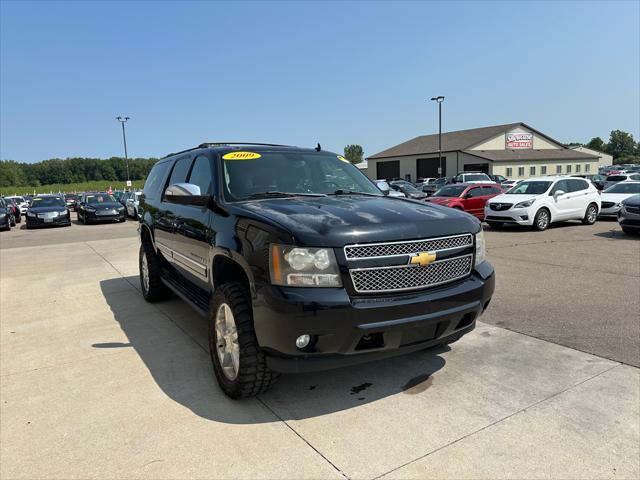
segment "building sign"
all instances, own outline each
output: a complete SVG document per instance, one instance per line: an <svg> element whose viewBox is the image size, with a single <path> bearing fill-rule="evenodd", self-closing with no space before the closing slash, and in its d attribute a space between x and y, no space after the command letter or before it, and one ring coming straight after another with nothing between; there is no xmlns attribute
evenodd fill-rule
<svg viewBox="0 0 640 480"><path fill-rule="evenodd" d="M506 133L505 149L533 149L533 133Z"/></svg>

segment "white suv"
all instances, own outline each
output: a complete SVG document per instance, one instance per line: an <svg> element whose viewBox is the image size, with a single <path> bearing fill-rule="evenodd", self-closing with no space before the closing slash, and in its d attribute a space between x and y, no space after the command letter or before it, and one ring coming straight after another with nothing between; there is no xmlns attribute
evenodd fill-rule
<svg viewBox="0 0 640 480"><path fill-rule="evenodd" d="M468 172L466 173L459 173L455 178L455 183L464 183L471 184L478 183L487 184L487 183L491 184L495 183L487 174L480 172Z"/></svg>
<svg viewBox="0 0 640 480"><path fill-rule="evenodd" d="M601 207L600 196L598 191L592 183L581 178L561 177L542 177L524 180L505 193L492 198L485 205L485 221L494 228L500 228L506 223L534 226L537 230L545 230L551 222L579 219L585 224L590 225L595 223Z"/></svg>

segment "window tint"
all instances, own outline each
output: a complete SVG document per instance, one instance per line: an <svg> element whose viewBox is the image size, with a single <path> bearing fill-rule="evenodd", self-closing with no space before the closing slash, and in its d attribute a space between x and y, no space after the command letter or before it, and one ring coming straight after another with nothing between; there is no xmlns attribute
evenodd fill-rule
<svg viewBox="0 0 640 480"><path fill-rule="evenodd" d="M187 157L183 157L176 161L173 168L168 184L168 186L178 183L186 183L187 175L191 164L191 158Z"/></svg>
<svg viewBox="0 0 640 480"><path fill-rule="evenodd" d="M469 189L466 194L469 198L472 198L482 196L482 192L481 188L471 188L473 189Z"/></svg>
<svg viewBox="0 0 640 480"><path fill-rule="evenodd" d="M569 190L571 192L575 192L583 190L587 190L588 186L587 182L577 179L569 179L565 181L567 181Z"/></svg>
<svg viewBox="0 0 640 480"><path fill-rule="evenodd" d="M483 196L496 194L499 193L500 193L500 189L499 189L496 187L490 187L484 186L486 187L482 187L482 194Z"/></svg>
<svg viewBox="0 0 640 480"><path fill-rule="evenodd" d="M159 197L160 191L165 183L163 181L170 162L163 162L161 163L156 163L149 174L144 185L143 191L146 197L151 198Z"/></svg>
<svg viewBox="0 0 640 480"><path fill-rule="evenodd" d="M635 180L640 180L640 175L636 174L632 175L630 175L630 179Z"/></svg>
<svg viewBox="0 0 640 480"><path fill-rule="evenodd" d="M200 187L201 195L211 195L213 192L212 188L213 184L213 176L211 168L211 163L208 157L201 155L196 158L189 178L189 183L194 184Z"/></svg>
<svg viewBox="0 0 640 480"><path fill-rule="evenodd" d="M558 191L562 190L566 193L570 191L568 185L567 180L559 180L553 187L550 193L553 194Z"/></svg>

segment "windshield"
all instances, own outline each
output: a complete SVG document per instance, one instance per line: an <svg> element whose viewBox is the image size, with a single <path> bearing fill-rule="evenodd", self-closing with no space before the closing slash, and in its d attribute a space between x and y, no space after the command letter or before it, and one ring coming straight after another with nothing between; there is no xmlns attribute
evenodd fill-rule
<svg viewBox="0 0 640 480"><path fill-rule="evenodd" d="M323 152L319 153L305 152L285 152L231 152L222 156L225 197L233 201L259 197L267 193L276 194L311 195L337 194L353 192L359 192L371 195L382 196L382 192L359 170L347 161L340 159L337 155Z"/></svg>
<svg viewBox="0 0 640 480"><path fill-rule="evenodd" d="M457 186L451 185L443 187L435 192L434 196L449 197L458 197L464 192L467 187L465 186Z"/></svg>
<svg viewBox="0 0 640 480"><path fill-rule="evenodd" d="M627 176L625 175L611 175L613 176L608 176L606 180L609 181L616 182L623 181L627 179Z"/></svg>
<svg viewBox="0 0 640 480"><path fill-rule="evenodd" d="M465 174L463 177L465 182L472 181L491 181L491 180L487 175L483 174Z"/></svg>
<svg viewBox="0 0 640 480"><path fill-rule="evenodd" d="M66 207L66 203L62 197L35 197L32 201L31 208L47 207Z"/></svg>
<svg viewBox="0 0 640 480"><path fill-rule="evenodd" d="M416 193L422 193L413 186L407 183L398 183L396 184L392 184L398 186L403 192Z"/></svg>
<svg viewBox="0 0 640 480"><path fill-rule="evenodd" d="M547 181L523 181L505 193L510 194L528 194L537 195L545 193L549 188L553 182Z"/></svg>
<svg viewBox="0 0 640 480"><path fill-rule="evenodd" d="M640 183L632 182L620 182L605 190L604 193L630 194L636 194L640 193Z"/></svg>
<svg viewBox="0 0 640 480"><path fill-rule="evenodd" d="M91 204L95 204L112 202L112 203L117 201L111 195L107 194L103 194L99 193L100 194L88 195L86 197L86 203Z"/></svg>

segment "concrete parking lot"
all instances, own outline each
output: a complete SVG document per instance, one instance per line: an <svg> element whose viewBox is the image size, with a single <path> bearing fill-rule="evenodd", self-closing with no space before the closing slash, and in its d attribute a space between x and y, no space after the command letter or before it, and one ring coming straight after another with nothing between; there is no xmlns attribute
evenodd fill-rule
<svg viewBox="0 0 640 480"><path fill-rule="evenodd" d="M205 322L178 298L148 305L139 294L135 222L87 226L35 231L21 229L0 234L0 478L598 478L639 478L640 470L640 335L639 314L640 239L623 236L615 222L599 222L591 227L568 223L540 233L519 229L486 232L490 258L497 270L496 295L477 329L450 348L427 351L361 366L313 374L284 376L271 391L255 399L233 402L217 388L208 357Z"/></svg>

